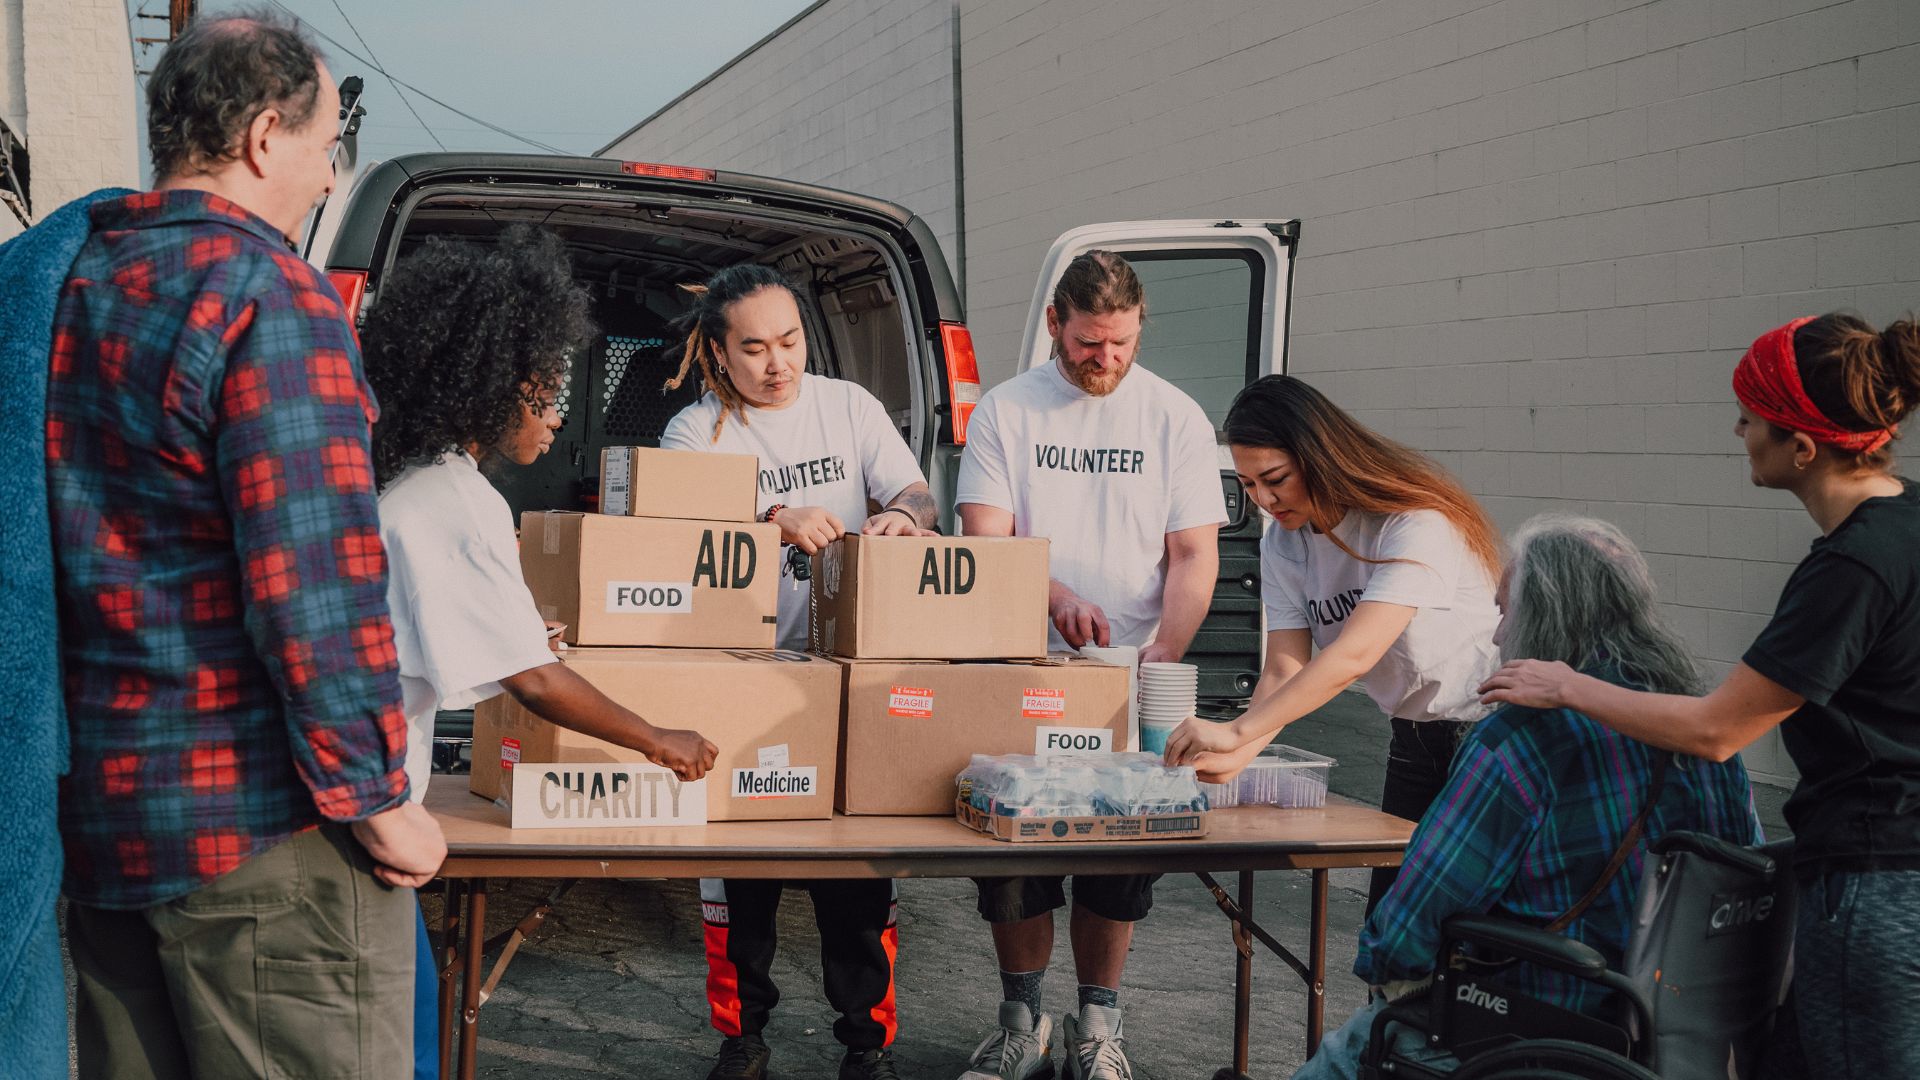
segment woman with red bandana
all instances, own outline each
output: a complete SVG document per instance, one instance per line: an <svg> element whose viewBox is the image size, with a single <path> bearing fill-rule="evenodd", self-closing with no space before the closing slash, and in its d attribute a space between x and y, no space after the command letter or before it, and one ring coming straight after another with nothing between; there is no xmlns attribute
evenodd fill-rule
<svg viewBox="0 0 1920 1080"><path fill-rule="evenodd" d="M1760 337L1737 366L1732 384L1741 410L1735 430L1744 441L1755 485L1788 490L1800 500L1823 533L1789 579L1772 620L1721 686L1704 697L1640 693L1585 676L1557 663L1518 660L1503 667L1481 687L1486 701L1575 710L1641 742L1723 761L1777 724L1802 778L1785 811L1796 838L1795 865L1800 891L1790 1014L1797 1022L1804 1074L1830 1078L1920 1077L1920 1039L1910 1026L1920 1009L1920 681L1920 486L1895 475L1890 447L1901 421L1920 404L1920 322L1895 322L1882 333L1850 315L1797 319Z"/></svg>

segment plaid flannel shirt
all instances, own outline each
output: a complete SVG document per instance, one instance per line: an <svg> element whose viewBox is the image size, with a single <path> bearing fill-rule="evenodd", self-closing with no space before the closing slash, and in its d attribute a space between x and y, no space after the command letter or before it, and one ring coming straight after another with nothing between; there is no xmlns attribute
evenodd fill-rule
<svg viewBox="0 0 1920 1080"><path fill-rule="evenodd" d="M1645 800L1656 751L1569 710L1541 711L1508 706L1475 724L1457 750L1447 785L1418 824L1397 879L1362 932L1354 972L1374 986L1432 974L1444 919L1454 914L1491 914L1542 927L1570 909L1599 877ZM1737 757L1723 764L1677 755L1643 840L1600 898L1564 931L1599 951L1617 970L1629 939L1646 845L1671 830L1705 832L1737 844L1759 843L1762 837L1745 769ZM1610 993L1596 985L1522 963L1502 978L1523 993L1577 1011L1593 1014Z"/></svg>
<svg viewBox="0 0 1920 1080"><path fill-rule="evenodd" d="M279 230L227 200L196 191L142 193L93 207L94 234L78 257L60 299L52 353L46 437L72 761L60 795L68 896L87 905L131 910L181 896L321 819L349 822L392 807L406 799L405 734L369 451L373 401L341 302L323 275L292 252Z"/></svg>

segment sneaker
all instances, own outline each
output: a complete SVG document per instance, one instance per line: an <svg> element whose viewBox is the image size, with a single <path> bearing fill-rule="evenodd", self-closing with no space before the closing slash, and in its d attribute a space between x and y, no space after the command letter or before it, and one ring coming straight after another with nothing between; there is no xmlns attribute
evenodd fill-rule
<svg viewBox="0 0 1920 1080"><path fill-rule="evenodd" d="M725 1038L707 1080L766 1080L771 1050L758 1033Z"/></svg>
<svg viewBox="0 0 1920 1080"><path fill-rule="evenodd" d="M842 1060L839 1069L838 1080L900 1080L893 1055L888 1048L861 1051L848 1051Z"/></svg>
<svg viewBox="0 0 1920 1080"><path fill-rule="evenodd" d="M984 1039L970 1059L969 1068L958 1080L1035 1080L1053 1077L1054 1068L1050 1057L1053 1023L1047 1015L1036 1016L1022 1001L1005 1001L1000 1004L998 1028Z"/></svg>
<svg viewBox="0 0 1920 1080"><path fill-rule="evenodd" d="M1131 1066L1124 1053L1120 1009L1088 1004L1080 1007L1078 1016L1068 1014L1063 1019L1062 1028L1068 1080L1132 1080Z"/></svg>

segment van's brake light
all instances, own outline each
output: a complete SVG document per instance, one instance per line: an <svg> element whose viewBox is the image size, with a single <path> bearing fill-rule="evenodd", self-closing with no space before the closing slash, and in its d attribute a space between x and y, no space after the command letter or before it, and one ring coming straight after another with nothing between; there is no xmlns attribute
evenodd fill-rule
<svg viewBox="0 0 1920 1080"><path fill-rule="evenodd" d="M966 430L971 413L982 395L975 351L969 329L962 323L941 322L940 330L947 371L953 442L962 445L966 442Z"/></svg>
<svg viewBox="0 0 1920 1080"><path fill-rule="evenodd" d="M633 161L622 161L621 166L623 171L631 175L658 178L711 182L715 180L716 174L714 169L670 165Z"/></svg>
<svg viewBox="0 0 1920 1080"><path fill-rule="evenodd" d="M368 274L364 271L348 270L327 270L326 275L343 302L350 323L357 323L361 305L364 298Z"/></svg>

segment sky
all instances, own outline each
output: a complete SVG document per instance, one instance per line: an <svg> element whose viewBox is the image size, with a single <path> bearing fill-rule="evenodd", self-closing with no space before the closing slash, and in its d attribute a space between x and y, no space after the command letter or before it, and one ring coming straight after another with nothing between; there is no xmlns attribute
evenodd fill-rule
<svg viewBox="0 0 1920 1080"><path fill-rule="evenodd" d="M437 148L434 136L448 149L543 151L483 127L390 82L372 66L347 54L348 49L443 102L529 139L572 153L590 154L765 36L808 5L808 0L278 0L279 4L339 44L320 39L336 79L355 73L367 79L359 147L362 163ZM165 36L165 22L143 19L135 22L135 37ZM166 13L167 0L127 0L130 12ZM140 70L150 70L163 47L135 48ZM222 0L201 0L202 13L216 13L239 5Z"/></svg>

